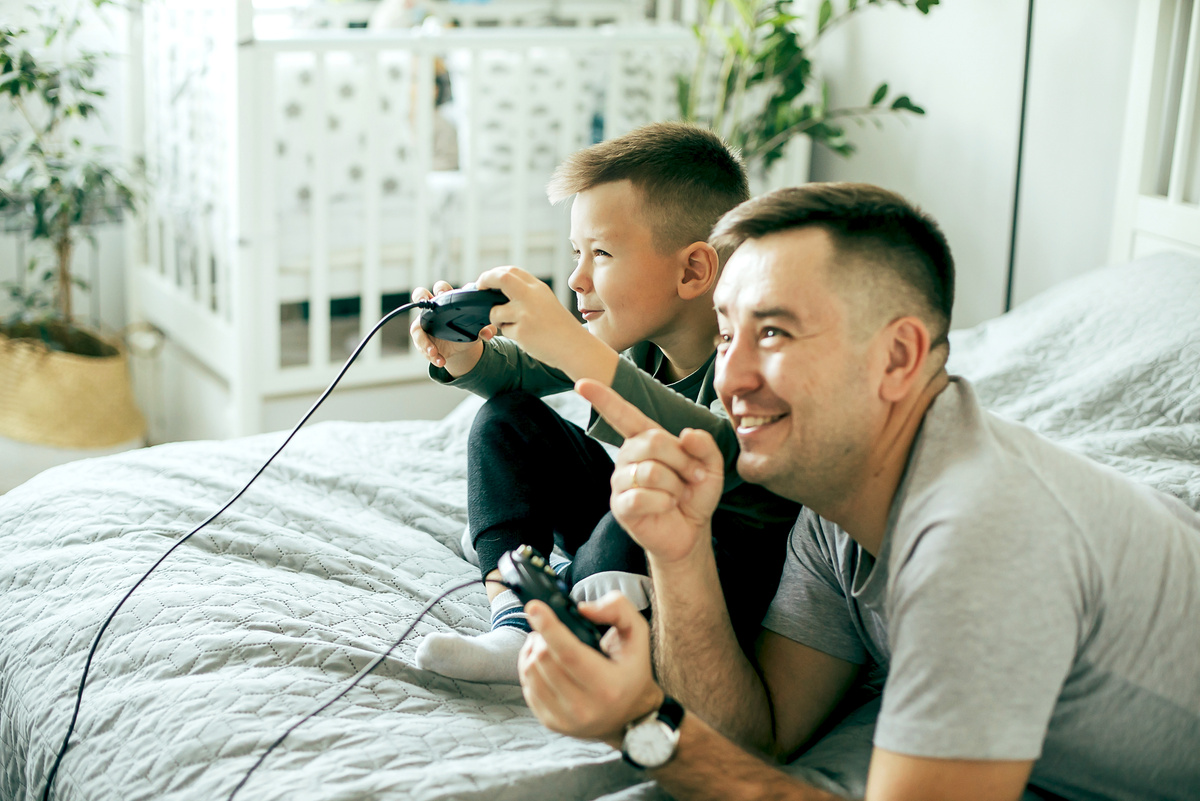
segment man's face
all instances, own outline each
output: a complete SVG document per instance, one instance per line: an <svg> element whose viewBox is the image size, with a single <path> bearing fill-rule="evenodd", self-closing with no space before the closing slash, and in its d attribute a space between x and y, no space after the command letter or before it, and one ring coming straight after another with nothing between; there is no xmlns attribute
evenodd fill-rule
<svg viewBox="0 0 1200 801"><path fill-rule="evenodd" d="M577 305L592 334L619 352L639 342L652 339L672 326L678 305L676 256L661 254L655 249L641 194L628 179L598 185L577 194L572 205L570 240L578 262L567 283L577 295Z"/></svg>
<svg viewBox="0 0 1200 801"><path fill-rule="evenodd" d="M834 502L846 496L863 470L883 408L870 382L870 338L852 326L845 291L836 291L830 273L835 254L830 236L819 228L802 228L745 242L730 259L714 295L720 329L715 386L735 426L741 450L737 469L745 480L762 484L778 494L813 505Z"/></svg>

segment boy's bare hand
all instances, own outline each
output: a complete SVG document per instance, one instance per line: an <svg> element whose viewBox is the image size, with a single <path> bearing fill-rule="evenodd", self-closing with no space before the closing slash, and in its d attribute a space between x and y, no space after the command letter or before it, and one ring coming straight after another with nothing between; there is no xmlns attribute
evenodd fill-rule
<svg viewBox="0 0 1200 801"><path fill-rule="evenodd" d="M651 556L662 562L671 563L693 556L698 545L708 545L711 535L711 517L719 502L723 488L723 458L715 442L707 432L691 429L684 430L679 437L672 436L609 387L593 380L583 380L576 383L576 389L625 439L617 458L612 480L611 510L618 522Z"/></svg>
<svg viewBox="0 0 1200 801"><path fill-rule="evenodd" d="M506 266L492 269L482 273L475 285L480 289L499 289L510 301L492 308L490 319L502 335L516 342L528 355L549 366L569 372L568 367L572 359L581 349L593 344L594 339L571 313L562 304L548 285L519 267Z"/></svg>
<svg viewBox="0 0 1200 801"><path fill-rule="evenodd" d="M489 325L481 331L479 340L467 343L452 342L429 336L420 326L419 316L414 318L410 326L410 335L416 347L433 365L445 368L453 377L458 377L471 371L479 361L483 351L483 342L495 335L495 329ZM439 281L434 284L432 292L422 287L415 288L411 296L414 301L427 300L454 289L447 281Z"/></svg>

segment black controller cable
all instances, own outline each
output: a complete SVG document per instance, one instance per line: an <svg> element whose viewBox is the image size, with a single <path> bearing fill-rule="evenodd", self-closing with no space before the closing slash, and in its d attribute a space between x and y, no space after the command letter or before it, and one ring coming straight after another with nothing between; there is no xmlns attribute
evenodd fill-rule
<svg viewBox="0 0 1200 801"><path fill-rule="evenodd" d="M352 353L328 387L291 431L282 443L242 488L235 493L224 505L184 536L175 542L138 580L111 611L94 638L87 658L77 692L72 716L65 736L47 778L41 795L42 801L49 801L52 784L67 750L78 718L84 690L92 662L102 636L116 615L137 588L181 545L231 507L250 487L282 451L332 392L371 339L384 325L397 316L414 308L431 309L437 305L433 300L409 302L386 314L367 334Z"/></svg>
<svg viewBox="0 0 1200 801"><path fill-rule="evenodd" d="M408 627L393 644L356 675L344 688L329 700L295 722L269 746L245 774L229 795L226 801L232 801L252 775L274 749L281 744L293 731L313 717L317 715L342 698L385 660L412 632L423 617L437 604L451 594L479 583L497 583L510 588L508 583L494 579L480 579L476 578L450 588L431 600L416 616Z"/></svg>

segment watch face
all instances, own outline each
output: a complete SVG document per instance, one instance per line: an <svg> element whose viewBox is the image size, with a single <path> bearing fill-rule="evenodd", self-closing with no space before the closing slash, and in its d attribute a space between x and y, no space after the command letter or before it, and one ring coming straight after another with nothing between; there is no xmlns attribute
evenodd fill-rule
<svg viewBox="0 0 1200 801"><path fill-rule="evenodd" d="M679 734L657 718L635 726L626 733L623 743L623 749L630 759L645 768L654 768L666 764L674 754Z"/></svg>

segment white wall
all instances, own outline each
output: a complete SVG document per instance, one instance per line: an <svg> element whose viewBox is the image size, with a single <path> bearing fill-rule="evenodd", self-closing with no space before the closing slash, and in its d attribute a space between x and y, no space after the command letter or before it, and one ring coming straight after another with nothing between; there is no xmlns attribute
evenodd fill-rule
<svg viewBox="0 0 1200 801"><path fill-rule="evenodd" d="M1015 306L1051 285L1107 262L1127 91L1132 59L1133 32L1138 3L1134 0L1037 0L1035 7L1025 145L1023 164L1013 300Z"/></svg>
<svg viewBox="0 0 1200 801"><path fill-rule="evenodd" d="M990 0L986 3L948 0L926 17L904 8L867 9L828 38L821 59L837 104L860 104L882 79L927 109L927 117L888 122L884 130L852 130L860 151L847 161L818 146L814 155L814 180L866 180L900 192L939 219L951 243L959 270L954 327L970 326L1003 312L1007 286L1025 49L1028 0ZM1034 6L1033 43L1013 301L1018 302L1072 274L1105 263L1137 0L1037 0Z"/></svg>

